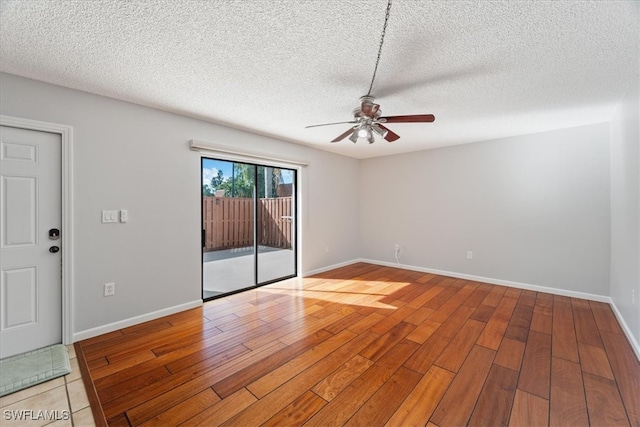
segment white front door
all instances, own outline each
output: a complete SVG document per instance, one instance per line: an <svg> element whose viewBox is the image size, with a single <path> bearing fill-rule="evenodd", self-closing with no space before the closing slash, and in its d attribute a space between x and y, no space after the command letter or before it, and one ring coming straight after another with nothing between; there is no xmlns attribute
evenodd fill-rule
<svg viewBox="0 0 640 427"><path fill-rule="evenodd" d="M58 134L1 126L0 131L0 296L0 359L5 357L62 342L62 315L61 238L50 239L51 230L61 230L61 138Z"/></svg>

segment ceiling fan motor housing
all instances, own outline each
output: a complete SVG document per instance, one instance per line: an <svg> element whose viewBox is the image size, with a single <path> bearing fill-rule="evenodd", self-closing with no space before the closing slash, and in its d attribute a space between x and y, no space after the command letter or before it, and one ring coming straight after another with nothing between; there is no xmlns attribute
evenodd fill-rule
<svg viewBox="0 0 640 427"><path fill-rule="evenodd" d="M359 120L363 118L368 118L372 120L377 120L381 115L381 111L378 105L374 103L374 96L365 95L360 98L360 106L356 107L353 111L354 119ZM362 110L362 105L370 105L375 106L375 112L371 115L365 114Z"/></svg>

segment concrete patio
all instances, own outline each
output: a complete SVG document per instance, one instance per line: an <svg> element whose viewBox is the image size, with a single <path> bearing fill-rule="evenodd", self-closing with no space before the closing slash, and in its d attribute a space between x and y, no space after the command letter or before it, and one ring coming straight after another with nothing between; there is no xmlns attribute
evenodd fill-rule
<svg viewBox="0 0 640 427"><path fill-rule="evenodd" d="M207 252L203 253L203 289L204 299L254 286L254 276L255 260L253 247L245 247ZM263 246L259 246L258 265L258 283L267 282L282 277L287 277L295 274L295 253L293 249L282 249Z"/></svg>

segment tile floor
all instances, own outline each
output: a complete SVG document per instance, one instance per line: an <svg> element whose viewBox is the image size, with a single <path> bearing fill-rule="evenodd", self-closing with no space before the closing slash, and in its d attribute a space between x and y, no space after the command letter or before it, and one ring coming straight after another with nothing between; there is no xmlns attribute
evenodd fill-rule
<svg viewBox="0 0 640 427"><path fill-rule="evenodd" d="M0 426L5 427L26 427L35 426L66 427L93 427L95 424L81 375L73 344L68 346L72 372L67 375L0 398ZM20 420L16 419L16 415L24 418Z"/></svg>

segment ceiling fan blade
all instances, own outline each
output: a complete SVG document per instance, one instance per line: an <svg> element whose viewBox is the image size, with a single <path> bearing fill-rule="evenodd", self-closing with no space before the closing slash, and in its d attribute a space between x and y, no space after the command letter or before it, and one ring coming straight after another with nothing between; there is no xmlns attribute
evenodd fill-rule
<svg viewBox="0 0 640 427"><path fill-rule="evenodd" d="M373 102L362 102L361 107L361 113L369 117L373 118L378 111L380 107L379 104L371 103Z"/></svg>
<svg viewBox="0 0 640 427"><path fill-rule="evenodd" d="M384 139L388 141L389 142L393 142L399 139L401 137L400 136L381 124L377 124L377 126L381 128L382 130L386 132Z"/></svg>
<svg viewBox="0 0 640 427"><path fill-rule="evenodd" d="M333 140L332 139L331 143L335 143L340 141L342 140L353 133L355 128L351 128L345 132Z"/></svg>
<svg viewBox="0 0 640 427"><path fill-rule="evenodd" d="M359 122L353 120L351 121L345 121L341 122L329 123L313 125L305 126L305 128L311 128L316 127L333 125L340 124L354 124Z"/></svg>
<svg viewBox="0 0 640 427"><path fill-rule="evenodd" d="M430 114L425 114L421 115L409 115L393 116L381 117L377 120L384 123L400 123L405 122L403 123L418 122L433 122L435 119L434 115Z"/></svg>

